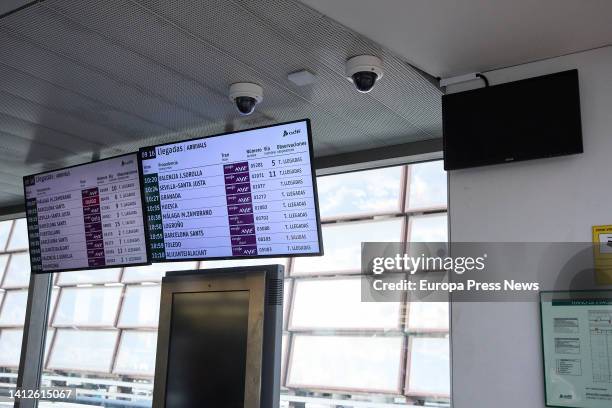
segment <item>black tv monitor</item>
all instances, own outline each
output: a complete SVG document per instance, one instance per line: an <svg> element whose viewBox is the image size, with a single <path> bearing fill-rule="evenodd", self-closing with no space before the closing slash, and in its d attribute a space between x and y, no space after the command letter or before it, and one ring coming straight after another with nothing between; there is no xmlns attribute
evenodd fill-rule
<svg viewBox="0 0 612 408"><path fill-rule="evenodd" d="M162 289L153 401L153 408L184 408L203 407L226 408L278 408L280 395L280 372L282 317L283 266L278 265L207 270L206 275L195 271L169 272L162 282Z"/></svg>
<svg viewBox="0 0 612 408"><path fill-rule="evenodd" d="M583 153L578 74L576 69L548 75L446 95L442 99L444 159L445 170L452 170L508 162Z"/></svg>
<svg viewBox="0 0 612 408"><path fill-rule="evenodd" d="M142 148L140 154L146 209L149 223L153 262L169 262L173 261L323 255L316 183L313 166L312 138L309 119Z"/></svg>
<svg viewBox="0 0 612 408"><path fill-rule="evenodd" d="M140 172L137 152L27 176L23 180L31 265L32 273L41 273L145 265L150 264L150 247L148 241L148 229L144 214L144 205L140 182Z"/></svg>

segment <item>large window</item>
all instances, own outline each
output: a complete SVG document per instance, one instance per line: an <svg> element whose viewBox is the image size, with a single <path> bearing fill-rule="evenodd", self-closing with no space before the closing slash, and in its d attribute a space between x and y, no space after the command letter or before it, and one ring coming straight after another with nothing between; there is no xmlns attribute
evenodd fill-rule
<svg viewBox="0 0 612 408"><path fill-rule="evenodd" d="M113 404L122 400L130 406L150 406L159 310L160 282L166 271L214 268L240 265L280 263L286 266L283 333L282 404L286 407L351 407L351 401L370 401L375 407L420 405L423 401L445 405L449 399L448 305L443 303L364 303L360 296L360 247L362 241L446 241L446 177L440 161L322 177L318 178L325 256L236 262L220 261L157 264L145 267L60 273L55 276L44 365L43 385L69 385L78 389L78 403L85 405ZM0 223L0 346L0 391L14 385L20 350L29 275L23 221ZM39 405L62 406L48 402Z"/></svg>
<svg viewBox="0 0 612 408"><path fill-rule="evenodd" d="M9 220L0 222L0 392L10 387L14 387L19 363L26 309L30 272L29 256L27 252L28 245L27 238L27 227L24 218L16 221Z"/></svg>

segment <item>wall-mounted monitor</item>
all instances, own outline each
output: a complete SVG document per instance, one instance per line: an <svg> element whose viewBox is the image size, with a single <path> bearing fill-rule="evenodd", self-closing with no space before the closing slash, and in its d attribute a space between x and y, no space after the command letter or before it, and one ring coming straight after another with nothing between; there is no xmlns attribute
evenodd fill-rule
<svg viewBox="0 0 612 408"><path fill-rule="evenodd" d="M153 261L160 262L190 260L322 255L322 244L315 175L312 167L313 151L309 120L300 121L143 148L140 152L146 208L150 231Z"/></svg>
<svg viewBox="0 0 612 408"><path fill-rule="evenodd" d="M24 185L31 266L32 273L41 273L150 264L150 255L140 182L140 175L137 152L85 164L37 174L24 177Z"/></svg>
<svg viewBox="0 0 612 408"><path fill-rule="evenodd" d="M583 153L578 73L577 69L563 72L446 95L442 98L444 158L444 168L449 170L516 161Z"/></svg>

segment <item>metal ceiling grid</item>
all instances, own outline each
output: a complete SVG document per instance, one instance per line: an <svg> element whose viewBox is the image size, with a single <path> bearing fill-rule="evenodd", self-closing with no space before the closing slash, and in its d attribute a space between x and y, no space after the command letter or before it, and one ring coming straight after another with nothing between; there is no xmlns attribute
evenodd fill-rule
<svg viewBox="0 0 612 408"><path fill-rule="evenodd" d="M124 124L132 125L136 123L138 129L151 124L143 123L138 123L138 118L126 114L83 95L60 87L0 63L0 101L2 105L0 111L35 123L41 115L45 118L45 124L59 128L78 130L80 138L88 136L95 140L102 140L113 143L124 142L126 138L131 136L134 131L131 127L127 128ZM164 129L144 128L150 132L162 131Z"/></svg>
<svg viewBox="0 0 612 408"><path fill-rule="evenodd" d="M426 77L385 49L294 0L128 0L46 0L0 19L0 203L0 207L21 202L21 175L135 150L140 146L309 117L312 121L315 155L322 156L441 137L440 91ZM386 76L369 95L358 94L351 83L344 78L344 63L348 57L369 52L383 57ZM264 87L264 100L251 117L239 117L227 97L228 86L235 81L255 81ZM288 73L307 68L316 75L316 83L298 88L286 79Z"/></svg>
<svg viewBox="0 0 612 408"><path fill-rule="evenodd" d="M128 25L129 22L138 22L115 34L126 47L139 49L142 54L154 55L157 61L178 71L190 73L195 79L220 93L226 93L228 85L239 78L244 78L261 84L264 88L264 101L258 110L276 121L290 120L297 118L284 115L285 111L297 108L301 113L296 117L310 117L315 123L345 122L343 126L335 126L336 130L344 133L355 142L359 142L356 136L365 133L357 128L351 129L352 124L342 117L328 113L332 106L325 106L322 110L306 100L293 89L281 87L275 79L242 62L239 58L214 46L189 31L176 26L169 25L166 20L161 20L157 14L143 11L140 6L134 6L127 15L105 14L103 9L88 9L86 13L80 13L74 18L87 18L85 25L99 29L110 24ZM234 109L227 100L223 105L229 109L231 115L236 116ZM140 44L139 38L143 36L152 40L146 44ZM75 13L74 8L61 11ZM325 138L329 140L330 134L325 131ZM374 134L367 138L370 144ZM258 49L275 49L261 46ZM104 8L112 2L104 2ZM257 51L262 59L268 56L261 56L261 51ZM315 140L318 134L324 133L315 131ZM160 44L171 44L161 48ZM334 151L321 153L329 155ZM91 16L98 11L100 15ZM326 116L318 119L317 115ZM123 19L118 23L114 20ZM131 15L137 15L136 19ZM205 106L209 103L204 101Z"/></svg>
<svg viewBox="0 0 612 408"><path fill-rule="evenodd" d="M347 58L352 56L371 53L382 57L386 76L368 95L384 104L388 108L393 110L410 121L415 128L419 128L433 137L441 137L441 92L436 86L432 86L432 78L426 79L423 74L384 48L301 3L288 0L271 0L263 2L254 2L250 0L233 0L267 23L270 27L276 27L284 35L291 33L293 39L303 46L310 46L316 53L317 60L334 70L339 75L344 76L344 64ZM281 14L283 18L269 17Z"/></svg>

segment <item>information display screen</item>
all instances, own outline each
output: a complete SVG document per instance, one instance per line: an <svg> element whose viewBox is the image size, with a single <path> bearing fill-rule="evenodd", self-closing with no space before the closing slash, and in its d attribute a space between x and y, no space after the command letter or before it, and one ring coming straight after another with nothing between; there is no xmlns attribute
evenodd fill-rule
<svg viewBox="0 0 612 408"><path fill-rule="evenodd" d="M38 273L149 264L150 255L146 224L144 216L137 152L85 164L24 177L24 184L31 264L32 271Z"/></svg>
<svg viewBox="0 0 612 408"><path fill-rule="evenodd" d="M171 330L172 334L168 354L168 367L166 393L166 407L181 408L202 407L231 408L238 407L243 408L245 404L245 383L247 356L249 301L249 290L239 291L176 293L172 296L172 317ZM202 369L205 367L215 367L215 369Z"/></svg>
<svg viewBox="0 0 612 408"><path fill-rule="evenodd" d="M541 300L542 334L544 360L546 405L553 407L592 408L610 408L612 399L612 291L603 290L597 291L545 292L540 293Z"/></svg>
<svg viewBox="0 0 612 408"><path fill-rule="evenodd" d="M153 261L242 258L311 255L320 255L322 251L316 184L312 167L312 146L309 120L303 120L273 126L144 148L139 151L144 181L143 185L149 227Z"/></svg>

